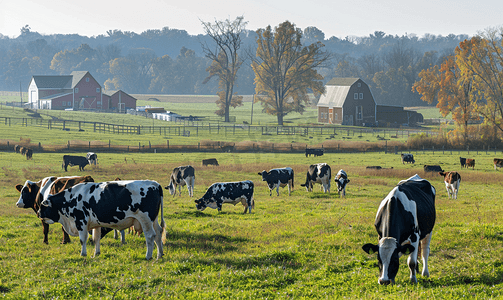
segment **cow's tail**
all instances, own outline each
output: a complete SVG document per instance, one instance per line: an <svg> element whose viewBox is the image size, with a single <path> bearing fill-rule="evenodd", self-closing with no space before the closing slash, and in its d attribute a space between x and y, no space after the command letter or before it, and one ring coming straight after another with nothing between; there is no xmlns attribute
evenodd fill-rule
<svg viewBox="0 0 503 300"><path fill-rule="evenodd" d="M165 243L167 238L166 235L167 235L166 230L166 226L164 218L163 207L163 190L161 186L159 186L159 191L161 200L160 207L160 224L162 235L162 241L163 245Z"/></svg>
<svg viewBox="0 0 503 300"><path fill-rule="evenodd" d="M292 169L292 190L294 187L294 173Z"/></svg>

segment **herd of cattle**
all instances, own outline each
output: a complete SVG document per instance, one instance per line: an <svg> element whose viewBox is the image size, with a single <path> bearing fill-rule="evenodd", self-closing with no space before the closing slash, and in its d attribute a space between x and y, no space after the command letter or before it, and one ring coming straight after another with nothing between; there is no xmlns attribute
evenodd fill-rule
<svg viewBox="0 0 503 300"><path fill-rule="evenodd" d="M157 258L163 257L163 245L165 237L165 222L163 218L163 189L157 181L145 180L116 180L96 183L91 176L72 176L68 177L48 177L36 182L28 180L23 185L19 184L15 187L20 193L20 197L16 204L18 208L32 208L43 223L44 243L48 243L47 237L49 225L57 222L63 225L63 243L70 242L69 236L79 236L82 246L80 255L87 256L86 243L91 231L95 248L94 255L100 255L100 239L110 231L121 231L122 240L124 244L124 229L131 228L144 234L147 246L146 259L152 259L154 244L157 248ZM422 276L429 276L427 263L430 250L431 235L436 219L435 202L436 190L430 183L416 174L408 179L400 181L381 202L377 212L374 225L380 238L378 244L366 244L361 248L368 253L377 253L379 269L379 284L392 284L398 271L399 256L410 255L407 261L410 271L410 281L417 283L418 255L420 251L423 263ZM231 182L220 182L212 184L200 199L195 200L196 210L201 211L208 207L221 211L223 203L237 204L241 202L244 207L244 213L250 212L254 206L254 183L250 180ZM258 173L267 184L271 196L274 189L279 197L279 188L287 186L289 195L294 187L294 172L292 168L286 167L262 171ZM191 165L177 167L172 170L169 183L165 188L172 195L181 194L181 187L187 186L189 196L193 198L195 178L195 170ZM308 166L305 182L301 184L310 193L315 183L321 184L324 193L330 193L332 176L331 167L324 162ZM443 177L449 197L456 200L462 176L455 171L447 172L433 168L427 171L436 171ZM97 164L97 155L91 152L85 157L64 155L62 167L67 171L67 166L78 166L81 171L88 164ZM340 169L334 178L340 198L346 196L345 188L350 181L346 172ZM402 163L415 162L412 154L402 154ZM503 159L494 159L494 168L503 167ZM462 158L461 164L469 165L469 159ZM366 168L381 169L378 165Z"/></svg>

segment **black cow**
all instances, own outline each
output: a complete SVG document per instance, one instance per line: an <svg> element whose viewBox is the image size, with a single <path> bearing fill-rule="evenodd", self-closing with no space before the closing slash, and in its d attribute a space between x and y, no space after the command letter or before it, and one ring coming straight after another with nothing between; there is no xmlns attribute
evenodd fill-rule
<svg viewBox="0 0 503 300"><path fill-rule="evenodd" d="M202 160L202 164L203 166L212 165L219 166L218 162L216 158L211 158L209 159L204 159Z"/></svg>
<svg viewBox="0 0 503 300"><path fill-rule="evenodd" d="M410 163L415 163L415 161L413 155L414 154L408 153L402 153L401 156L401 160L404 165L405 162Z"/></svg>
<svg viewBox="0 0 503 300"><path fill-rule="evenodd" d="M26 149L25 155L27 160L32 159L33 152L32 149Z"/></svg>
<svg viewBox="0 0 503 300"><path fill-rule="evenodd" d="M424 171L427 172L443 172L443 169L438 165L424 165Z"/></svg>
<svg viewBox="0 0 503 300"><path fill-rule="evenodd" d="M97 154L93 152L88 152L86 155L86 159L87 159L90 165L96 165L97 163Z"/></svg>
<svg viewBox="0 0 503 300"><path fill-rule="evenodd" d="M63 157L63 161L62 168L64 168L65 172L67 171L67 167L70 166L79 166L79 171L83 171L85 167L85 166L89 164L89 162L86 157L80 156L64 155Z"/></svg>
<svg viewBox="0 0 503 300"><path fill-rule="evenodd" d="M466 167L466 158L461 157L459 158L460 160L461 167Z"/></svg>
<svg viewBox="0 0 503 300"><path fill-rule="evenodd" d="M14 147L14 151L17 153L20 153L21 146L19 145L15 145Z"/></svg>
<svg viewBox="0 0 503 300"><path fill-rule="evenodd" d="M174 168L170 176L170 180L169 184L164 188L169 191L172 196L176 195L176 189L178 185L179 194L181 197L181 186L187 185L190 198L193 196L195 177L195 172L193 167L189 165L185 166L181 166Z"/></svg>
<svg viewBox="0 0 503 300"><path fill-rule="evenodd" d="M50 195L42 202L38 214L41 219L49 224L56 222L61 223L69 235L79 236L82 245L81 256L87 256L86 243L89 230L93 229L93 239L95 243L95 256L100 254L100 247L101 227L105 227L123 230L132 226L142 229L145 237L147 246L146 259L148 260L152 258L154 242L157 247L157 259L161 258L163 254L163 247L162 240L164 236L165 223L163 217L163 189L156 181L142 180L133 181L116 181L97 183L81 183L54 195ZM160 217L160 224L157 222Z"/></svg>
<svg viewBox="0 0 503 300"><path fill-rule="evenodd" d="M253 182L249 180L244 181L234 182L224 182L212 184L207 190L203 197L195 201L197 210L202 211L207 207L217 209L220 213L223 203L229 203L235 205L240 202L245 207L243 212L245 215L248 209L250 214L254 204L253 194L254 192L254 186Z"/></svg>
<svg viewBox="0 0 503 300"><path fill-rule="evenodd" d="M269 170L268 172L264 170L257 174L262 176L262 181L266 181L269 189L270 189L270 197L272 194L272 190L276 188L277 194L279 197L279 187L283 187L288 186L289 197L291 195L291 191L294 186L294 171L289 166L285 168L278 168Z"/></svg>
<svg viewBox="0 0 503 300"><path fill-rule="evenodd" d="M305 156L308 157L309 155L318 156L322 156L324 153L324 149L322 148L323 149L306 148L305 151Z"/></svg>
<svg viewBox="0 0 503 300"><path fill-rule="evenodd" d="M400 182L381 203L376 216L375 225L379 238L379 244L365 244L361 249L370 254L377 252L378 262L380 272L378 283L386 285L394 282L399 268L399 257L404 254L410 254L408 261L410 272L410 279L413 283L417 283L416 274L418 267L418 251L420 247L423 263L422 276L429 276L428 265L428 260L432 230L434 226L436 217L435 204L435 188L427 181L416 175Z"/></svg>
<svg viewBox="0 0 503 300"><path fill-rule="evenodd" d="M331 169L329 165L325 163L314 164L309 166L306 176L306 180L305 184L301 184L301 186L304 186L308 192L312 190L314 183L320 183L323 187L324 193L330 193L331 177Z"/></svg>

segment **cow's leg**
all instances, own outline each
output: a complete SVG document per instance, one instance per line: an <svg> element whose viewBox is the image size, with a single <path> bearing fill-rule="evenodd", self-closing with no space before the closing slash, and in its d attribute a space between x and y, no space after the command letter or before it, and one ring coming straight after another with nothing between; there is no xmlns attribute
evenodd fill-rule
<svg viewBox="0 0 503 300"><path fill-rule="evenodd" d="M44 237L43 242L46 244L48 244L48 236L49 228L49 224L46 223L42 221L43 227L43 233Z"/></svg>
<svg viewBox="0 0 503 300"><path fill-rule="evenodd" d="M179 195L180 197L181 195L181 185L182 184L178 185ZM175 192L176 194L176 189Z"/></svg>
<svg viewBox="0 0 503 300"><path fill-rule="evenodd" d="M126 244L125 235L125 230L121 230L120 232L121 238L121 244Z"/></svg>
<svg viewBox="0 0 503 300"><path fill-rule="evenodd" d="M155 235L154 241L157 247L157 259L158 259L162 258L163 254L163 246L162 242L163 236L163 228L159 225L158 220L158 218L156 218L153 223L154 227Z"/></svg>
<svg viewBox="0 0 503 300"><path fill-rule="evenodd" d="M101 227L98 227L93 229L93 240L95 245L95 249L94 256L95 257L100 255L100 247L101 231Z"/></svg>
<svg viewBox="0 0 503 300"><path fill-rule="evenodd" d="M291 188L292 185L292 181L290 180L289 180L287 185L288 187L288 191L290 197L291 195L292 186Z"/></svg>
<svg viewBox="0 0 503 300"><path fill-rule="evenodd" d="M67 232L65 231L63 225L62 227L63 235L63 239L61 243L62 244L66 244L71 242L69 241L71 241L69 236Z"/></svg>
<svg viewBox="0 0 503 300"><path fill-rule="evenodd" d="M152 256L154 244L156 237L156 230L154 229L154 225L146 216L143 218L138 219L142 227L144 236L145 236L147 249L146 256L146 260L148 260L152 259ZM153 222L157 223L157 217Z"/></svg>
<svg viewBox="0 0 503 300"><path fill-rule="evenodd" d="M277 193L277 196L279 196L279 190L281 183L279 180L277 183L276 189Z"/></svg>
<svg viewBox="0 0 503 300"><path fill-rule="evenodd" d="M430 232L424 239L420 241L422 253L421 252L422 260L423 264L422 275L426 277L429 277L428 263L428 259L430 251L430 247L431 237L432 233Z"/></svg>
<svg viewBox="0 0 503 300"><path fill-rule="evenodd" d="M409 256L407 260L410 272L410 281L413 283L417 283L416 273L418 261L417 262L418 252L418 247L419 243L418 242L411 244L413 245L415 249L414 250ZM418 234L417 237L418 239Z"/></svg>
<svg viewBox="0 0 503 300"><path fill-rule="evenodd" d="M81 230L83 231L79 231L79 235L81 246L81 256L87 256L86 242L87 242L88 235L88 231L86 230Z"/></svg>
<svg viewBox="0 0 503 300"><path fill-rule="evenodd" d="M114 229L114 239L118 239L118 230Z"/></svg>

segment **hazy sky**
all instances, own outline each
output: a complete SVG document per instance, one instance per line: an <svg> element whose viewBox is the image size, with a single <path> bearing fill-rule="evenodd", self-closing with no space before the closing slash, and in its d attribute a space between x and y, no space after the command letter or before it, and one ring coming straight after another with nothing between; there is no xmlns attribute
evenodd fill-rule
<svg viewBox="0 0 503 300"><path fill-rule="evenodd" d="M160 29L167 27L174 29L182 29L193 35L202 33L201 20L208 21L234 19L238 16L243 16L248 23L247 29L254 30L270 25L274 27L286 20L303 29L309 26L314 26L324 32L326 37L367 36L375 31L380 31L394 35L416 34L420 37L426 33L445 36L451 33L473 35L486 28L503 26L503 0L421 0L417 1L401 0L311 0L307 1L289 0L168 0L143 0L135 1L87 0L83 1L61 0L0 0L0 34L11 37L17 37L20 33L20 28L27 24L34 31L44 34L78 34L88 36L103 34L108 30L118 29L124 31L132 31L139 34L148 29Z"/></svg>

